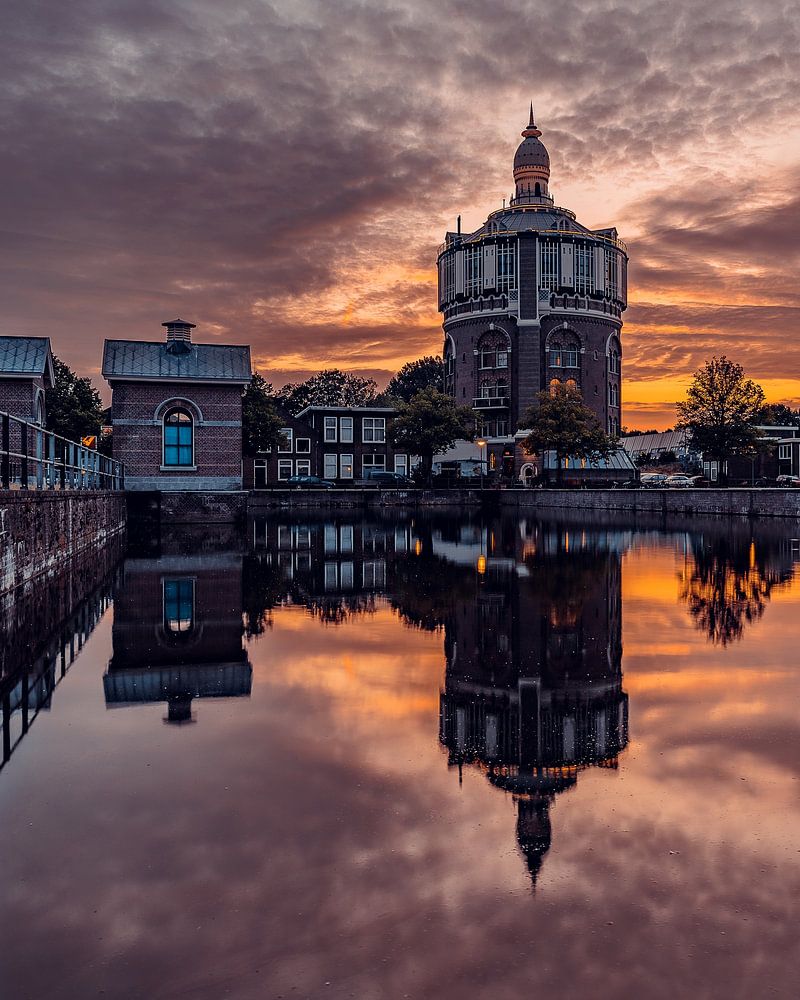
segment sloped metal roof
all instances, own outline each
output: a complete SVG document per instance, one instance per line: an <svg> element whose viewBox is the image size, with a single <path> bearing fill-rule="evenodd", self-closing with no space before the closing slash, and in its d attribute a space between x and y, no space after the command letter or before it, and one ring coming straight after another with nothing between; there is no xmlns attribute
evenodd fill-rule
<svg viewBox="0 0 800 1000"><path fill-rule="evenodd" d="M0 375L25 376L48 376L51 383L53 379L52 356L49 337L27 337L1 336L0 341Z"/></svg>
<svg viewBox="0 0 800 1000"><path fill-rule="evenodd" d="M689 444L686 430L673 430L670 431L628 436L621 439L621 445L629 455L649 454L655 452L673 451L677 453L687 449Z"/></svg>
<svg viewBox="0 0 800 1000"><path fill-rule="evenodd" d="M152 342L121 340L105 340L102 373L106 379L123 378L218 381L246 383L251 379L250 347L246 345L201 344L187 344L188 350L168 350L166 342Z"/></svg>
<svg viewBox="0 0 800 1000"><path fill-rule="evenodd" d="M635 471L635 466L630 457L622 448L618 448L607 457L594 460L583 460L571 457L567 461L566 470L571 471L576 471L596 469L621 471L626 473ZM544 456L544 469L556 469L556 456L554 451L547 451Z"/></svg>

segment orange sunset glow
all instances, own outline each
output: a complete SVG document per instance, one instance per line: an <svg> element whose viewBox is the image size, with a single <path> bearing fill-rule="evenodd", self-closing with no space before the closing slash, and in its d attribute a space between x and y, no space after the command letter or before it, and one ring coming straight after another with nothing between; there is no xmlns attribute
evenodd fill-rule
<svg viewBox="0 0 800 1000"><path fill-rule="evenodd" d="M205 0L193 5L116 5L99 15L89 3L47 4L36 18L18 2L0 43L0 76L4 77L0 311L4 335L50 335L56 353L105 392L98 370L103 337L156 338L167 315L182 314L197 322L199 339L252 344L254 364L276 387L334 365L385 383L403 362L443 348L436 298L436 250L459 213L470 232L513 191L511 163L531 97L551 156L551 193L588 227L616 226L630 249L629 304L623 329L623 422L630 427L667 427L694 371L714 354L727 353L763 386L770 402L800 403L798 184L800 173L800 113L796 99L798 20L783 3L633 4L575 0L566 3L430 4L409 0L376 5L245 1L227 11Z"/></svg>

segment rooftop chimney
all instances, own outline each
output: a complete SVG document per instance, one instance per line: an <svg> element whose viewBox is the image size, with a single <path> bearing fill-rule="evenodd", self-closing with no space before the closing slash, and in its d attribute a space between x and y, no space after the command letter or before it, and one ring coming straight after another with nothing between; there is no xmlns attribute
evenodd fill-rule
<svg viewBox="0 0 800 1000"><path fill-rule="evenodd" d="M166 328L166 337L167 349L176 353L188 351L191 344L191 331L196 325L180 319L165 322L161 325Z"/></svg>

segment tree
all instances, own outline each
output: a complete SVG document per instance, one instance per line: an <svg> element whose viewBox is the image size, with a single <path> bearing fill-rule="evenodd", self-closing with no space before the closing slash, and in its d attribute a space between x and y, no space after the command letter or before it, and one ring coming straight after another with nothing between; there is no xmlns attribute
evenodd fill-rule
<svg viewBox="0 0 800 1000"><path fill-rule="evenodd" d="M470 408L457 406L452 397L431 387L418 391L409 402L399 402L397 407L398 413L390 422L389 431L390 440L395 448L401 448L420 457L425 480L430 481L433 455L450 447L460 438L471 439L474 435L476 417Z"/></svg>
<svg viewBox="0 0 800 1000"><path fill-rule="evenodd" d="M797 426L800 422L800 411L794 411L787 405L783 403L770 403L763 406L758 413L755 420L758 425L775 426Z"/></svg>
<svg viewBox="0 0 800 1000"><path fill-rule="evenodd" d="M542 454L548 451L556 452L556 478L561 479L565 459L569 457L580 459L595 460L608 456L613 449L613 445L594 413L587 407L578 391L573 386L554 386L552 392L539 393L535 404L528 408L520 425L529 432L521 444L529 453Z"/></svg>
<svg viewBox="0 0 800 1000"><path fill-rule="evenodd" d="M432 387L443 392L444 384L444 370L442 357L426 356L417 360L406 363L389 382L385 391L385 395L396 400L410 401L417 392L428 387Z"/></svg>
<svg viewBox="0 0 800 1000"><path fill-rule="evenodd" d="M242 396L243 446L244 453L251 456L268 450L282 441L281 429L283 422L277 412L274 404L272 385L256 372Z"/></svg>
<svg viewBox="0 0 800 1000"><path fill-rule="evenodd" d="M83 436L95 435L99 437L103 419L103 408L99 394L89 379L79 377L63 362L54 356L53 363L55 380L53 387L45 390L46 412L46 425L48 429L63 437L73 441L80 441Z"/></svg>
<svg viewBox="0 0 800 1000"><path fill-rule="evenodd" d="M365 406L374 401L377 388L376 382L371 378L364 378L336 369L326 369L303 382L286 384L276 394L277 400L283 403L290 412L296 414L309 405L330 406Z"/></svg>
<svg viewBox="0 0 800 1000"><path fill-rule="evenodd" d="M757 383L744 378L744 369L724 356L715 357L696 373L688 390L686 400L677 403L678 428L688 431L694 449L720 462L723 478L725 463L732 455L753 453L760 435L755 426L758 421L758 415L765 403L764 391Z"/></svg>

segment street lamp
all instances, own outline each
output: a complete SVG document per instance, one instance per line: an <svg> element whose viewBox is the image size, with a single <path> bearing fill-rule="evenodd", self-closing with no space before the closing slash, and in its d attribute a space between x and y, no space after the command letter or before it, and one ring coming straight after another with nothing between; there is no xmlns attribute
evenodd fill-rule
<svg viewBox="0 0 800 1000"><path fill-rule="evenodd" d="M479 451L480 457L480 473L481 477L480 488L483 492L484 484L484 450L487 445L487 439L479 438L475 441L481 451Z"/></svg>

